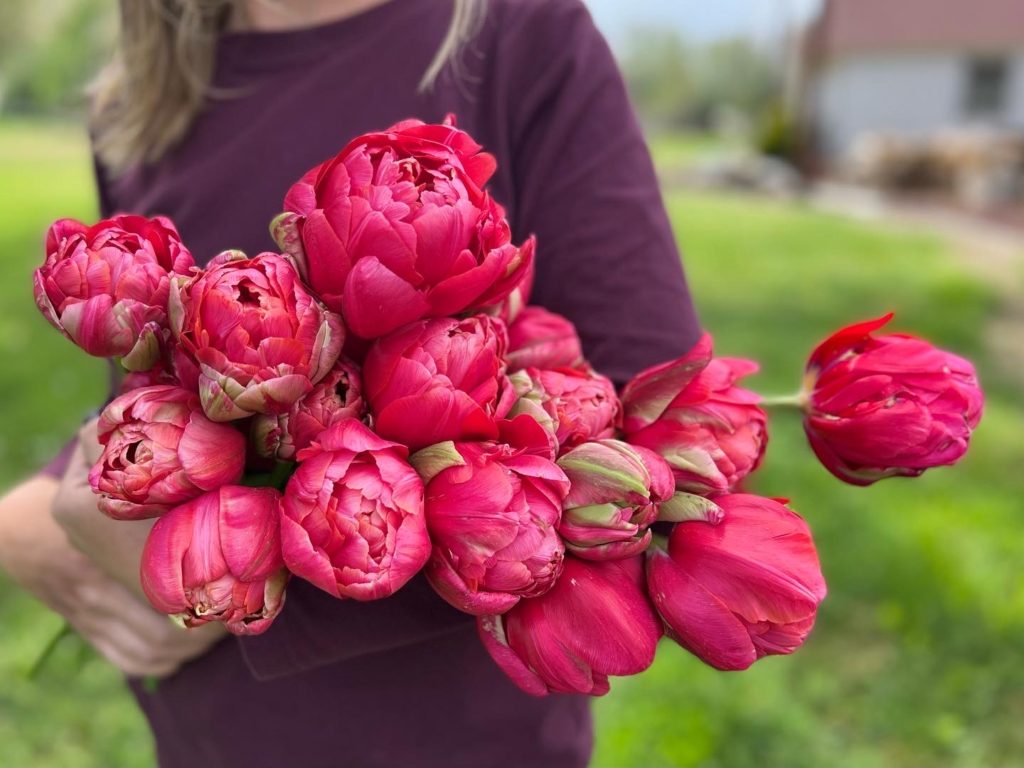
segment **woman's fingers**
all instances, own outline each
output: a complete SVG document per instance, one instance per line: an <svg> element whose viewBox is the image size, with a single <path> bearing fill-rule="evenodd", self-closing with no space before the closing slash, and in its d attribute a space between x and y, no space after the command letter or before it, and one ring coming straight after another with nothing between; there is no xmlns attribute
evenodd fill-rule
<svg viewBox="0 0 1024 768"><path fill-rule="evenodd" d="M221 628L186 630L175 625L170 618L155 611L118 583L101 573L94 573L88 582L82 583L78 590L79 602L69 620L76 629L107 658L126 673L159 676L169 674L189 660L201 654L225 635Z"/></svg>
<svg viewBox="0 0 1024 768"><path fill-rule="evenodd" d="M151 520L129 521L112 520L101 513L87 479L88 467L85 456L84 440L79 441L52 505L53 517L65 532L72 544L105 572L131 589L141 599L142 594L138 576L142 550L148 533L155 521Z"/></svg>
<svg viewBox="0 0 1024 768"><path fill-rule="evenodd" d="M132 675L164 676L203 652L226 634L221 626L186 631L174 625L168 617L155 611L144 598L122 584L71 545L65 533L48 512L57 490L56 481L37 477L12 490L0 502L0 565L14 580L63 617L81 636L121 670ZM133 554L134 564L125 555L126 547L118 540L108 544L125 562L124 575L138 583L138 554ZM90 515L119 526L133 527L131 523L114 523L105 518L93 507Z"/></svg>
<svg viewBox="0 0 1024 768"><path fill-rule="evenodd" d="M79 443L83 450L83 458L89 469L101 458L103 448L99 443L97 433L98 418L93 418L82 426L79 431Z"/></svg>

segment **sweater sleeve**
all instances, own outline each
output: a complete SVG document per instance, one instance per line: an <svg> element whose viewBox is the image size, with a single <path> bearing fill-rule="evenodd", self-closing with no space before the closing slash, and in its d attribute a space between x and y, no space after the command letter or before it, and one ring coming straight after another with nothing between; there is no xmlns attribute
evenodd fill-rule
<svg viewBox="0 0 1024 768"><path fill-rule="evenodd" d="M537 234L538 242L535 289L531 301L568 317L578 329L586 356L594 367L620 385L642 369L681 355L698 340L700 328L683 273L681 260L660 193L651 158L612 54L581 0L547 0L543 3L520 1L518 11L507 20L507 27L521 26L521 31L503 36L507 44L530 40L529 49L520 55L509 82L508 103L517 105L510 112L514 183L513 232Z"/></svg>
<svg viewBox="0 0 1024 768"><path fill-rule="evenodd" d="M513 232L538 236L537 270L532 301L565 315L578 326L587 356L596 368L621 384L640 369L682 354L697 340L699 329L651 161L611 53L579 0L510 0L495 4L500 38L492 53L503 91L498 98L506 113L508 157L502 159L511 165ZM299 580L291 584L287 608L264 635L240 640L247 663L258 679L269 679L420 642L471 626L473 619L447 606L420 576L389 599L364 603L338 600Z"/></svg>

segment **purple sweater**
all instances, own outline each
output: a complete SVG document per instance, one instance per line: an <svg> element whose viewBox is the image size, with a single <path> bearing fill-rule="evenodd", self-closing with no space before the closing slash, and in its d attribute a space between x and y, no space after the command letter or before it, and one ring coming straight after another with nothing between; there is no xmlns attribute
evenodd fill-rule
<svg viewBox="0 0 1024 768"><path fill-rule="evenodd" d="M102 210L170 215L199 262L230 246L253 253L274 248L266 229L291 182L357 135L411 116L438 122L449 111L500 163L490 189L506 207L517 242L533 232L539 237L534 302L569 317L579 329L586 355L596 368L621 383L643 367L680 355L695 342L699 330L649 156L611 54L580 0L490 0L482 29L461 55L461 80L444 73L434 89L421 95L415 88L447 29L451 4L440 0L395 0L348 19L299 32L226 34L219 46L214 84L232 95L212 101L181 146L159 162L113 180L99 172ZM511 684L483 650L472 619L448 607L419 577L390 599L369 603L338 600L297 579L291 583L285 609L266 635L226 640L151 691L132 685L153 729L163 768L279 768L428 766L583 766L593 744L588 701L578 696L529 697Z"/></svg>

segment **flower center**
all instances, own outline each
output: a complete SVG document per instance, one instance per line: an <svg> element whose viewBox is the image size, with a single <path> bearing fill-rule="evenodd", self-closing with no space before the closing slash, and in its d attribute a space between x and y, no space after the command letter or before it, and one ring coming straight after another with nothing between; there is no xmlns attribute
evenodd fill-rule
<svg viewBox="0 0 1024 768"><path fill-rule="evenodd" d="M243 281L238 284L237 289L237 300L240 304L250 306L260 306L261 302L259 292L252 287L250 283Z"/></svg>

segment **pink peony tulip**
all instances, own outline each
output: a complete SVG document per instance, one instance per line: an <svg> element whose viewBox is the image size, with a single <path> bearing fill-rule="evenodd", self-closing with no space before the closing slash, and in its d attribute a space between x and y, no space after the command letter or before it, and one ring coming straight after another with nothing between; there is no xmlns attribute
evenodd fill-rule
<svg viewBox="0 0 1024 768"><path fill-rule="evenodd" d="M431 552L424 515L424 491L421 479L407 461L406 447L383 440L356 419L345 419L328 428L311 447L299 453L300 465L288 484L284 499L281 531L284 560L292 572L337 597L370 600L387 597L407 583L423 567Z"/></svg>
<svg viewBox="0 0 1024 768"><path fill-rule="evenodd" d="M419 452L411 459L426 481L426 509L427 523L434 549L425 573L437 592L456 608L475 615L503 613L524 597L535 597L550 589L561 570L564 548L557 533L562 503L570 487L564 472L550 459L547 441L538 429L527 443L441 443Z"/></svg>
<svg viewBox="0 0 1024 768"><path fill-rule="evenodd" d="M364 391L373 414L375 431L383 437L406 445L412 450L448 440L477 440L496 439L498 432L496 421L508 413L515 396L505 374L504 356L507 345L506 329L501 321L480 315L465 319L441 318L415 322L377 341L369 351L363 369Z"/></svg>
<svg viewBox="0 0 1024 768"><path fill-rule="evenodd" d="M289 190L284 202L285 211L271 225L280 247L294 256L309 284L332 309L343 314L348 328L360 338L378 338L410 322L429 317L443 317L483 308L501 301L518 285L533 261L534 239L514 247L503 209L482 188L496 168L495 159L449 121L442 125L429 125L410 119L381 132L359 136L332 159L311 170Z"/></svg>
<svg viewBox="0 0 1024 768"><path fill-rule="evenodd" d="M245 464L245 437L231 426L212 422L205 417L198 395L176 386L162 385L134 389L111 402L100 415L97 437L104 448L100 459L90 472L89 479L94 492L99 495L98 508L113 519L134 520L159 516L174 507L203 493L240 480Z"/></svg>
<svg viewBox="0 0 1024 768"><path fill-rule="evenodd" d="M513 416L529 414L553 433L561 450L565 451L584 442L613 437L620 415L620 403L616 395L614 385L609 379L589 369L579 370L567 368L544 370L529 368L515 373L510 378L517 398L508 415Z"/></svg>
<svg viewBox="0 0 1024 768"><path fill-rule="evenodd" d="M149 535L142 553L141 582L144 592L154 607L193 627L213 621L222 622L229 632L239 635L256 635L266 630L282 609L288 573L282 561L279 532L280 495L275 489L226 485L175 508L158 520Z"/></svg>
<svg viewBox="0 0 1024 768"><path fill-rule="evenodd" d="M672 468L679 490L697 493L722 492L736 487L739 482L758 467L763 457L767 440L767 416L759 406L760 395L735 385L737 380L757 370L757 364L747 360L711 357L711 339L706 334L694 349L678 360L651 368L639 374L623 389L624 426L628 442L651 450L664 457Z"/></svg>
<svg viewBox="0 0 1024 768"><path fill-rule="evenodd" d="M594 560L617 559L638 555L646 549L651 539L649 527L658 517L658 505L672 497L675 487L672 471L661 457L647 449L631 446L619 440L607 439L583 443L563 454L557 462L570 480L571 489L563 505L563 515L559 530L568 550L579 557Z"/></svg>
<svg viewBox="0 0 1024 768"><path fill-rule="evenodd" d="M972 431L980 422L984 397L971 362L905 334L872 336L892 318L891 314L879 319L850 326L829 337L813 353L807 365L807 383L811 391L804 424L811 446L824 466L842 481L857 485L867 485L890 476L917 476L930 467L955 464L966 452Z"/></svg>
<svg viewBox="0 0 1024 768"><path fill-rule="evenodd" d="M275 457L284 460L293 460L298 452L309 446L327 428L345 419L363 420L368 409L362 395L361 376L357 367L349 360L339 359L330 373L312 388L311 392L297 402L285 413L277 415L258 415L253 418L252 426L253 442L257 454L266 458Z"/></svg>
<svg viewBox="0 0 1024 768"><path fill-rule="evenodd" d="M527 693L542 697L550 692L603 695L609 691L608 675L635 675L652 665L662 626L644 589L641 557L599 562L583 561L570 556L566 558L563 573L553 588L543 596L524 600L503 615L482 616L477 620L480 637L492 657L512 680Z"/></svg>
<svg viewBox="0 0 1024 768"><path fill-rule="evenodd" d="M249 259L239 251L228 251L212 259L206 271L187 281L174 281L170 291L171 326L180 344L175 363L180 380L189 384L195 376L205 411L215 421L238 419L257 413L284 414L330 372L342 348L344 330L340 318L323 307L303 286L293 266L280 256L268 252Z"/></svg>
<svg viewBox="0 0 1024 768"><path fill-rule="evenodd" d="M566 318L536 306L526 306L508 327L509 341L508 363L510 371L532 368L542 369L579 368L584 365L581 343L573 324Z"/></svg>
<svg viewBox="0 0 1024 768"><path fill-rule="evenodd" d="M169 282L173 274L186 275L193 266L192 256L182 243L173 223L164 217L148 218L122 214L99 222L91 227L70 219L57 220L49 229L46 240L46 261L34 274L34 290L37 307L50 323L91 356L121 358L122 365L130 370L148 370L159 358L166 331Z"/></svg>
<svg viewBox="0 0 1024 768"><path fill-rule="evenodd" d="M801 645L812 628L818 606L827 593L809 528L800 516L773 500L745 494L716 496L714 500L724 514L717 524L697 521L677 523L670 537L667 551L655 547L648 552L647 575L649 592L671 637L711 666L725 670L742 670L766 655L789 654Z"/></svg>

